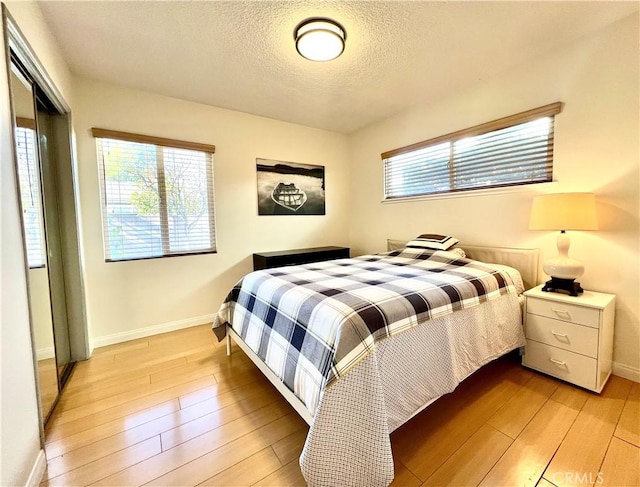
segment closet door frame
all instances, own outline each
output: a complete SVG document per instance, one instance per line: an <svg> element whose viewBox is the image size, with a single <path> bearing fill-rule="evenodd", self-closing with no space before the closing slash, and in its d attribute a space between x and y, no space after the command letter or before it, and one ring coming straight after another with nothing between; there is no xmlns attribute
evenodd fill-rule
<svg viewBox="0 0 640 487"><path fill-rule="evenodd" d="M59 285L63 288L59 294L64 297L64 303L58 303L65 311L68 330L69 354L72 362L88 359L90 352L88 336L86 306L78 220L77 160L73 149L72 136L71 109L40 62L5 5L2 5L5 47L5 61L7 73L11 73L12 55L27 73L30 79L45 96L51 105L52 113L56 112L51 121L53 131L49 134L55 147L52 156L55 160L54 173L54 181L48 183L55 185L57 220L60 242L61 263ZM40 413L40 431L42 445L44 445L44 424L46 418ZM62 389L71 369L65 368L59 378ZM33 322L30 311L30 329L32 344L34 344ZM37 372L37 359L34 347L32 345L34 368ZM15 137L13 143L14 164L17 172ZM12 123L15 132L15 115L12 104ZM28 275L28 265L25 258L25 275ZM18 180L15 191L19 192ZM30 298L27 278L27 291ZM38 401L41 393L38 389ZM36 374L36 385L39 380Z"/></svg>

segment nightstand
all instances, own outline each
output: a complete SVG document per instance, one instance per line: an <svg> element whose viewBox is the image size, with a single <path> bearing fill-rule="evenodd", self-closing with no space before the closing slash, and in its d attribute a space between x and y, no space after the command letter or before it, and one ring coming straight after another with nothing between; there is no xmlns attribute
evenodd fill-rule
<svg viewBox="0 0 640 487"><path fill-rule="evenodd" d="M615 299L615 295L586 291L575 298L564 294L541 291L542 285L525 292L525 328L526 344L523 365L598 393L602 390L611 373L612 363Z"/></svg>

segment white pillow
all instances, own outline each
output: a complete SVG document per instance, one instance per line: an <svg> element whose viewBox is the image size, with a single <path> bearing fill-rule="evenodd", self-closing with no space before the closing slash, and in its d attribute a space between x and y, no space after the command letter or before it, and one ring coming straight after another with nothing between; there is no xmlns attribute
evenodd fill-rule
<svg viewBox="0 0 640 487"><path fill-rule="evenodd" d="M449 250L449 252L455 253L460 258L466 258L466 254L464 250L463 249L458 247L455 247Z"/></svg>
<svg viewBox="0 0 640 487"><path fill-rule="evenodd" d="M456 259L465 258L466 256L464 250L460 248L455 247L445 251L438 251L438 255L446 256L447 257L452 259Z"/></svg>
<svg viewBox="0 0 640 487"><path fill-rule="evenodd" d="M521 274L518 270L512 267L504 265L491 263L482 263L494 269L502 272L510 276L513 282L516 289L518 295L522 294L525 290L525 288Z"/></svg>
<svg viewBox="0 0 640 487"><path fill-rule="evenodd" d="M434 234L423 234L406 243L406 247L413 248L424 248L438 250L448 250L460 241L454 237Z"/></svg>

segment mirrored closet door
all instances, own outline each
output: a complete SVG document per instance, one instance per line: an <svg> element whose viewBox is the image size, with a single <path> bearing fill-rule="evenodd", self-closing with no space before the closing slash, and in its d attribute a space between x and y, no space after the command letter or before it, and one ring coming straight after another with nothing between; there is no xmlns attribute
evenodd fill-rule
<svg viewBox="0 0 640 487"><path fill-rule="evenodd" d="M16 26L3 7L9 42L7 54L15 138L16 185L21 205L23 231L25 246L31 329L42 420L44 424L50 415L76 361L88 358L86 323L76 212L76 190L71 145L70 114L68 109Z"/></svg>
<svg viewBox="0 0 640 487"><path fill-rule="evenodd" d="M40 405L43 418L47 417L58 395L59 387L52 319L46 242L45 237L41 179L36 126L35 96L32 84L12 62L10 74L11 91L15 116L15 132L17 168L23 227L26 244L33 343L35 348L40 392Z"/></svg>

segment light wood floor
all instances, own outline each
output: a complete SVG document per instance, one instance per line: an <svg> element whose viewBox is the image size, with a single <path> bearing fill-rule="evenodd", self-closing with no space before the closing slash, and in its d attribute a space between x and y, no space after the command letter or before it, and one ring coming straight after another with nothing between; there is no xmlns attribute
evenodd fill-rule
<svg viewBox="0 0 640 487"><path fill-rule="evenodd" d="M228 359L223 345L216 343L208 325L193 328L98 349L90 360L78 364L46 429L48 466L42 485L84 486L191 485L305 485L297 463L308 428L239 349ZM510 356L488 365L461 384L454 393L444 397L391 435L396 467L394 486L446 485L555 486L576 485L640 486L640 385L614 376L599 396L523 368Z"/></svg>

